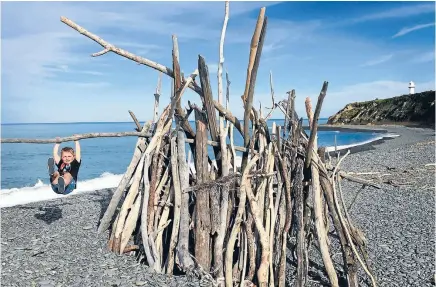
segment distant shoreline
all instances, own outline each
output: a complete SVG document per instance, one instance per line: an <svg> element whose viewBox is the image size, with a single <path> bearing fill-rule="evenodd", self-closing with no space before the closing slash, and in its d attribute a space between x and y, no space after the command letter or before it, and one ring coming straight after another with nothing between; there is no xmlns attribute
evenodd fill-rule
<svg viewBox="0 0 436 287"><path fill-rule="evenodd" d="M135 123L132 121L123 121L119 122L57 122L59 123L54 122L50 122L44 123L40 122L32 123L1 123L1 125L41 125L45 124L50 125L69 124L114 124L131 123ZM284 120L284 118L276 118L272 119L267 120L269 121L277 121ZM141 123L149 121L147 120L138 120ZM328 120L327 116L326 118L319 118L319 120ZM303 118L303 120L308 120L307 118ZM194 122L194 120L190 120L189 122ZM243 119L239 121L243 122Z"/></svg>

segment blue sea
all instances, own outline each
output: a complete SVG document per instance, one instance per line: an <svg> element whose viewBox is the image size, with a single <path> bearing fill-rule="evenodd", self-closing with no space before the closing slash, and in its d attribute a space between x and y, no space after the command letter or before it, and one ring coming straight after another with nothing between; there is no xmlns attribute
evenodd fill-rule
<svg viewBox="0 0 436 287"><path fill-rule="evenodd" d="M53 144L1 143L1 206L9 206L17 204L60 197L51 190L47 173L47 160L52 154ZM78 179L78 187L76 193L116 187L131 160L137 139L136 137L116 137L114 138L96 138L81 140L82 162ZM91 123L9 124L1 124L1 138L23 138L48 139L92 132L121 132L134 131L135 125L131 122L109 123ZM364 132L318 131L318 146L334 147L335 135L337 146L346 146L358 144L376 139L380 134ZM243 141L237 130L234 128L235 145L243 146ZM273 121L278 125L284 125L284 120L268 120L268 124L271 128ZM68 145L74 147L74 142L61 143L61 148ZM320 119L319 124L325 124L328 119ZM302 124L307 126L307 120ZM194 122L189 123L194 127Z"/></svg>

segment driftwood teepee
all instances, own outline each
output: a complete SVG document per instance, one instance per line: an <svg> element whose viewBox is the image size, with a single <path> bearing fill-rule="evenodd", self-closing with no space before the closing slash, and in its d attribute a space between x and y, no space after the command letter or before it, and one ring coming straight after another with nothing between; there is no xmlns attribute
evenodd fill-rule
<svg viewBox="0 0 436 287"><path fill-rule="evenodd" d="M342 198L339 181L343 177L356 180L339 170L340 160L335 167L325 162L323 149L317 147L317 123L329 83L324 81L314 113L309 99L305 100L310 129L309 137L302 128L302 121L294 110L295 90L289 91L287 100L275 104L271 78L272 110L266 117L253 107L254 88L263 45L267 29L267 20L264 7L260 11L251 43L247 76L242 102L245 111L242 123L228 110L229 82L227 73L226 107L223 106L222 68L223 64L223 46L230 5L226 1L224 24L221 37L218 76L218 101L213 99L207 64L201 55L198 59L198 67L186 80L180 73L177 38L173 36L172 69L116 47L64 17L60 17L62 22L101 45L105 49L91 56L98 56L112 52L157 70L173 78L171 102L159 116L160 78L156 93L153 120L141 127L131 111L138 132L105 134L88 134L65 138L60 141L107 136L139 136L132 159L99 224L98 233L103 234L109 230L108 248L117 254L132 253L159 273L174 274L191 274L199 276L211 285L239 286L285 286L287 253L295 260L297 286L303 286L308 282L309 258L309 247L314 244L321 255L327 276L332 286L339 286L339 277L343 277L349 286L358 286L358 268L361 267L375 287L375 279L370 270L365 249L366 241L361 231L353 225ZM197 92L201 100L201 107L190 103L186 111L181 106L180 100L187 87ZM330 249L332 233L338 237L342 255L342 271L335 266ZM285 126L273 125L270 131L266 122L272 111L278 108L285 114ZM2 142L22 142L49 143L55 140L2 139ZM244 146L235 146L233 139L234 128L242 135ZM195 132L187 121L193 111L195 120ZM208 156L208 145L213 147L215 162ZM238 162L237 152L242 152L242 161ZM360 179L361 184L373 185ZM187 156L186 143L190 146ZM335 231L329 232L331 225ZM200 85L195 81L199 77Z"/></svg>

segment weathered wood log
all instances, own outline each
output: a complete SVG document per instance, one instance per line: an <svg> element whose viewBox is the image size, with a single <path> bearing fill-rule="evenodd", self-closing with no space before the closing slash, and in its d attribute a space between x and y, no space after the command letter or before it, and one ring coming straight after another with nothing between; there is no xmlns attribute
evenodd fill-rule
<svg viewBox="0 0 436 287"><path fill-rule="evenodd" d="M207 122L212 141L219 142L218 130L217 126L216 117L216 113L213 104L213 98L212 91L210 83L209 73L208 68L203 57L199 54L198 61L198 67L201 85L203 93L202 94L203 106L206 112L207 118L206 122ZM221 153L219 147L214 147L215 159L216 159L218 168L221 169Z"/></svg>
<svg viewBox="0 0 436 287"><path fill-rule="evenodd" d="M254 216L253 217L258 234L259 234L260 242L262 248L261 255L261 260L257 272L257 279L260 286L268 286L268 279L270 259L270 249L269 234L267 233L263 224L263 217L259 216L260 208L254 195L251 186L250 178L248 182L246 186L246 193L249 201L251 212Z"/></svg>
<svg viewBox="0 0 436 287"><path fill-rule="evenodd" d="M135 173L133 177L133 182L131 185L122 205L121 209L119 213L119 219L117 223L117 226L114 239L117 244L121 243L121 246L116 246L114 251L120 253L121 255L124 248L127 243L128 239L124 241L124 247L122 241L120 243L121 235L122 231L123 231L127 215L129 210L131 209L135 199L139 191L139 187L141 179L142 179L144 163L145 153L144 153L141 158L137 167ZM126 236L130 237L130 234Z"/></svg>
<svg viewBox="0 0 436 287"><path fill-rule="evenodd" d="M128 111L137 128L135 129L137 132L141 132L142 128L134 113L133 112L129 110L130 111Z"/></svg>
<svg viewBox="0 0 436 287"><path fill-rule="evenodd" d="M318 126L318 122L319 116L324 98L325 98L328 86L328 82L326 81L325 81L321 90L316 107L314 114L313 127L313 131L311 128L311 134L309 138L309 141L306 156L306 160L305 167L308 168L311 162L311 160L313 153L313 148L314 142L316 139L316 134Z"/></svg>
<svg viewBox="0 0 436 287"><path fill-rule="evenodd" d="M297 159L296 172L297 172L294 184L297 184L294 189L295 203L295 212L297 227L297 247L297 279L296 286L302 287L306 285L307 281L307 264L308 262L306 256L306 239L304 219L304 196L303 187L300 182L301 167L302 159Z"/></svg>
<svg viewBox="0 0 436 287"><path fill-rule="evenodd" d="M335 178L337 170L338 170L342 160L350 153L349 149L348 151L338 162L336 166L330 179L333 189L333 197L335 206L338 212L339 219L340 221L349 244L354 254L364 270L370 279L373 286L376 286L376 281L374 277L369 270L359 255L352 238L346 222L341 212L341 209L339 205L337 196L336 191L335 184L333 180Z"/></svg>
<svg viewBox="0 0 436 287"><path fill-rule="evenodd" d="M243 95L243 103L247 102L249 91L249 87L251 82L252 76L251 78L252 71L254 67L255 58L257 54L258 45L262 27L264 23L263 23L265 12L266 7L262 7L260 10L257 20L257 21L254 33L252 37L250 48L249 62L247 70L247 74L244 94Z"/></svg>
<svg viewBox="0 0 436 287"><path fill-rule="evenodd" d="M288 174L288 168L286 160L281 158L280 154L276 154L279 161L282 175L285 186L285 192L284 196L285 200L286 214L285 224L282 235L281 244L281 253L279 267L279 271L278 286L283 287L285 286L286 257L287 243L287 237L289 230L291 226L292 218L292 210L291 193L291 189L293 190L292 194L297 192L293 191L297 188L302 188L302 165L296 165L296 176L292 180L294 183L291 188L291 180Z"/></svg>
<svg viewBox="0 0 436 287"><path fill-rule="evenodd" d="M179 232L179 237L177 246L176 251L176 262L185 272L194 268L194 262L189 252L189 223L190 219L189 208L189 193L181 193L180 217ZM182 131L178 131L177 134L178 156L179 174L181 191L189 187L189 176L188 163L186 162L186 158L184 144L184 140L185 136Z"/></svg>
<svg viewBox="0 0 436 287"><path fill-rule="evenodd" d="M228 191L229 187L227 185L221 188L221 200L219 203L219 217L220 225L216 231L217 235L215 239L214 248L213 264L216 277L221 278L224 276L223 269L223 248L225 235L227 226L226 224L226 220L228 209L229 193ZM222 92L222 71L224 60L224 42L229 16L229 1L225 1L225 11L223 27L221 34L219 54L219 61L217 77L218 81L218 103L223 105ZM224 124L224 119L220 113L219 120L219 135L221 158L221 175L224 177L228 175L229 171L229 164L226 140L227 135L227 131L229 128L229 123L225 129ZM228 105L229 91L229 84L228 75L226 72L227 82L226 105Z"/></svg>
<svg viewBox="0 0 436 287"><path fill-rule="evenodd" d="M157 196L158 190L157 190L159 182L158 181L160 177L162 166L163 155L161 154L165 145L159 142L156 148L157 152L153 155L152 160L151 171L150 194L148 205L148 219L149 217L148 226L148 231L152 233L153 229L155 212L155 205L157 200ZM163 177L161 180L162 181Z"/></svg>
<svg viewBox="0 0 436 287"><path fill-rule="evenodd" d="M125 224L123 230L121 234L121 243L119 253L122 254L128 252L127 245L128 242L137 224L137 218L138 220L142 199L142 193L138 191L136 198L130 211L126 219Z"/></svg>
<svg viewBox="0 0 436 287"><path fill-rule="evenodd" d="M328 207L330 212L329 213L333 221L334 226L340 242L343 260L344 272L347 278L348 286L353 287L359 287L357 277L357 268L355 260L353 253L351 249L347 243L347 239L340 221L338 216L338 212L335 206L333 196L333 192L331 184L328 179L328 175L321 172L320 175L320 183L324 193Z"/></svg>
<svg viewBox="0 0 436 287"><path fill-rule="evenodd" d="M227 245L225 257L225 287L233 287L232 281L233 257L236 237L240 230L243 214L245 209L246 195L246 191L247 187L250 183L248 181L248 175L251 169L256 163L260 156L255 155L248 163L243 173L241 181L239 202L237 211L232 229L229 238Z"/></svg>
<svg viewBox="0 0 436 287"><path fill-rule="evenodd" d="M311 165L312 175L312 186L314 202L315 221L316 231L317 237L323 260L330 282L332 286L339 286L338 279L329 251L327 244L327 232L326 232L323 218L322 203L322 197L319 180L319 173L318 169L315 165ZM316 159L312 159L316 161Z"/></svg>
<svg viewBox="0 0 436 287"><path fill-rule="evenodd" d="M121 180L113 194L110 202L100 222L97 232L100 234L106 231L109 226L111 222L117 206L125 189L128 184L139 161L143 152L145 151L146 147L146 140L143 138L139 138L137 141L135 150L131 161L128 167ZM142 132L146 131L149 127L149 125L144 125Z"/></svg>
<svg viewBox="0 0 436 287"><path fill-rule="evenodd" d="M246 96L244 95L244 110L244 147L248 148L250 140L249 133L249 126L250 114L252 110L252 106L257 72L260 62L261 55L264 41L266 35L267 21L267 17L263 17L265 8L262 8L258 18L258 22L262 21L262 27L257 45L255 52L255 56L254 61L250 75L250 79L248 87L248 92ZM248 159L248 152L244 152L242 160L242 169L244 169ZM253 36L253 39L257 39L257 36ZM255 35L259 32L255 31ZM255 30L258 30L257 26Z"/></svg>
<svg viewBox="0 0 436 287"><path fill-rule="evenodd" d="M153 135L147 132L144 128L142 132L126 132L104 133L92 133L82 134L66 137L61 137L53 139L36 139L14 138L1 138L1 143L33 143L40 144L59 143L79 140L84 139L94 138L109 137L118 137L135 136L143 138L148 138Z"/></svg>
<svg viewBox="0 0 436 287"><path fill-rule="evenodd" d="M148 156L144 154L144 162L145 160L144 166L143 183L144 187L143 192L143 201L141 213L141 229L142 241L147 261L149 266L153 268L156 272L160 272L160 268L159 259L152 255L152 253L149 242L148 237L148 229L147 231L148 221L147 214L149 194L149 180L148 171L150 164L149 154Z"/></svg>
<svg viewBox="0 0 436 287"><path fill-rule="evenodd" d="M174 136L171 140L171 163L172 181L174 190L174 194L173 225L171 235L169 248L168 252L169 252L168 256L166 273L172 276L174 267L174 250L176 246L178 238L179 230L180 217L181 195L182 197L179 171L178 154L178 147L176 143L176 139ZM184 148L184 145L180 147L180 148Z"/></svg>
<svg viewBox="0 0 436 287"><path fill-rule="evenodd" d="M332 286L338 286L338 278L329 252L327 232L324 219L323 202L321 189L319 181L318 159L315 156L312 160L315 164L310 164L312 180L313 201L314 217L317 238L322 257L330 282ZM317 112L314 116L312 109L310 98L306 98L305 104L306 108L306 112L309 120L309 125L311 132L309 140L307 155L313 155L312 147L315 151L318 149L317 142L317 125L319 113L324 98L326 94L327 85L325 83L319 97L316 109ZM308 167L307 163L305 167ZM308 161L311 157L307 159Z"/></svg>
<svg viewBox="0 0 436 287"><path fill-rule="evenodd" d="M342 171L339 171L338 174L340 176L347 180L365 185L373 187L379 189L381 189L381 186L368 180L362 179L348 174Z"/></svg>
<svg viewBox="0 0 436 287"><path fill-rule="evenodd" d="M154 95L155 99L153 113L153 123L155 123L157 121L158 117L159 103L161 92L161 86L162 72L159 72L158 80L155 93Z"/></svg>
<svg viewBox="0 0 436 287"><path fill-rule="evenodd" d="M161 207L162 212L156 229L154 232L156 235L155 243L160 260L160 262L164 262L163 254L164 250L163 241L162 236L163 238L163 233L164 229L167 224L170 211L171 200L172 202L174 197L173 191L172 193L171 191L172 187L168 185L165 189L164 191L164 195L162 198L162 203ZM161 267L164 268L164 266Z"/></svg>
<svg viewBox="0 0 436 287"><path fill-rule="evenodd" d="M211 261L210 254L204 250L210 250L210 218L209 195L209 190L207 189L196 190L195 232L195 257L199 265L205 270L209 270ZM196 135L196 152L195 163L197 184L206 183L209 175L208 171L207 150L206 140L207 142L207 131L206 120L203 114L202 114L197 110L195 110L195 118L197 134Z"/></svg>

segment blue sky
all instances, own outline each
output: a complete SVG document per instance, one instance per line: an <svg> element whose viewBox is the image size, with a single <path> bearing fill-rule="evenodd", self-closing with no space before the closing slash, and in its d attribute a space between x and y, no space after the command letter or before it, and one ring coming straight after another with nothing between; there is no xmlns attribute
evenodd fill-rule
<svg viewBox="0 0 436 287"><path fill-rule="evenodd" d="M3 123L26 122L131 121L128 110L132 110L141 121L151 119L158 72L111 53L93 59L90 55L101 50L99 45L61 22L59 17L64 16L119 47L165 65L171 67L172 34L178 35L181 67L187 76L197 67L198 55L202 55L208 63L214 97L217 98L217 66L219 54L219 43L224 13L224 2L1 2L1 82L1 119ZM305 118L304 99L310 96L314 105L324 80L329 81L329 88L320 117L328 117L350 102L397 96L408 92L407 85L412 79L416 84L416 92L435 89L435 2L230 2L230 14L224 48L225 64L231 81L230 104L233 113L242 119L243 111L240 97L244 89L250 43L259 9L265 5L268 18L268 28L256 84L254 104L270 107L269 71L272 70L276 101L285 98L287 90L296 89L297 112ZM170 78L163 75L161 108L169 102ZM187 90L181 102L185 107L188 100L201 104L197 94ZM279 111L273 117L283 117Z"/></svg>

